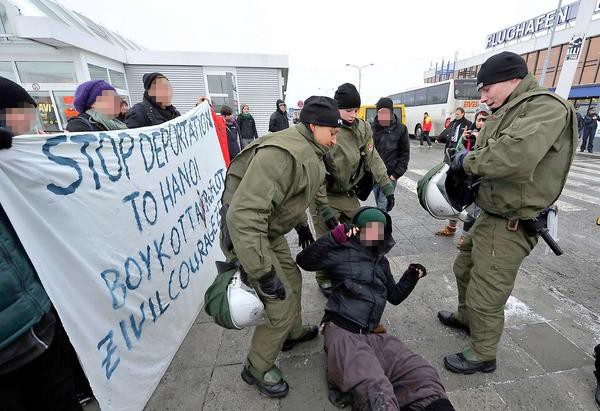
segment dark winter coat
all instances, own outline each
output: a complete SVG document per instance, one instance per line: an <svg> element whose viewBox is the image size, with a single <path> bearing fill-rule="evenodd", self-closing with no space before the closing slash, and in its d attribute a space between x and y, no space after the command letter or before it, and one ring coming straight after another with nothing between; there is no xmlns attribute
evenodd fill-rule
<svg viewBox="0 0 600 411"><path fill-rule="evenodd" d="M233 119L226 123L227 135L228 142L229 154L231 161L240 151L240 147L238 135L238 128L236 123Z"/></svg>
<svg viewBox="0 0 600 411"><path fill-rule="evenodd" d="M330 232L326 234L300 252L297 257L297 264L306 271L325 270L333 284L333 291L326 304L324 321L332 321L341 327L353 332L366 331L370 332L379 325L387 301L395 305L400 304L413 290L418 280L405 272L399 282L395 284L386 255L395 243L391 234L392 219L386 213L387 223L385 238L385 244L374 257L358 238L352 237L348 242L340 244L335 241ZM365 208L357 210L357 215Z"/></svg>
<svg viewBox="0 0 600 411"><path fill-rule="evenodd" d="M577 126L579 131L581 131L584 127L584 119L580 112L576 112L577 122Z"/></svg>
<svg viewBox="0 0 600 411"><path fill-rule="evenodd" d="M598 118L597 114L592 115L591 117L588 113L584 118L584 128L588 135L594 135L596 131L598 122Z"/></svg>
<svg viewBox="0 0 600 411"><path fill-rule="evenodd" d="M377 151L384 162L387 169L388 176L393 176L396 180L403 175L407 171L410 155L410 149L409 134L406 126L401 123L395 114L391 124L385 127L380 124L376 118L372 126L374 143Z"/></svg>
<svg viewBox="0 0 600 411"><path fill-rule="evenodd" d="M174 106L170 106L164 109L150 101L150 99L145 97L143 101L136 104L128 110L125 118L125 122L128 128L130 129L161 124L180 116L180 114Z"/></svg>
<svg viewBox="0 0 600 411"><path fill-rule="evenodd" d="M456 148L458 140L465 130L469 128L473 123L464 117L459 120L456 119L451 122L448 128L449 132L447 140L445 145L445 149L452 148ZM456 134L457 127L459 130L458 134Z"/></svg>
<svg viewBox="0 0 600 411"><path fill-rule="evenodd" d="M246 117L239 115L237 119L238 128L240 137L247 140L254 139L258 138L258 135L254 118L252 116Z"/></svg>
<svg viewBox="0 0 600 411"><path fill-rule="evenodd" d="M108 129L103 125L95 121L88 113L83 113L75 117L69 118L67 125L66 130L70 132L108 131Z"/></svg>
<svg viewBox="0 0 600 411"><path fill-rule="evenodd" d="M280 103L281 104L285 102L278 98L276 105L276 111L271 115L269 123L269 132L277 132L289 128L289 121L286 113L282 112L279 108Z"/></svg>

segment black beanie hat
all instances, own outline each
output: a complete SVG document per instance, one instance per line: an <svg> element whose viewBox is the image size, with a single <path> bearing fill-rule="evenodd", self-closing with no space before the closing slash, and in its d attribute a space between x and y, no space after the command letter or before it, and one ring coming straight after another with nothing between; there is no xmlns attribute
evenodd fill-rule
<svg viewBox="0 0 600 411"><path fill-rule="evenodd" d="M147 73L143 75L143 82L144 88L147 92L148 91L154 81L158 78L167 78L162 73L156 72L152 72L154 73Z"/></svg>
<svg viewBox="0 0 600 411"><path fill-rule="evenodd" d="M477 89L480 90L485 86L513 79L523 79L528 73L528 68L526 62L520 55L510 52L505 51L488 58L482 65L477 75Z"/></svg>
<svg viewBox="0 0 600 411"><path fill-rule="evenodd" d="M361 105L361 99L359 94L355 86L349 83L345 83L338 87L335 93L334 98L336 102L339 109L359 108Z"/></svg>
<svg viewBox="0 0 600 411"><path fill-rule="evenodd" d="M27 103L37 108L37 104L35 101L25 90L25 89L18 84L10 80L0 76L0 111L9 108L19 108L21 103Z"/></svg>
<svg viewBox="0 0 600 411"><path fill-rule="evenodd" d="M331 127L341 127L342 121L335 101L329 97L321 96L312 96L305 100L304 105L300 113L299 119L303 123Z"/></svg>
<svg viewBox="0 0 600 411"><path fill-rule="evenodd" d="M383 97L379 99L379 100L376 104L376 110L378 111L383 108L386 108L392 111L393 111L393 102L390 98L384 97Z"/></svg>

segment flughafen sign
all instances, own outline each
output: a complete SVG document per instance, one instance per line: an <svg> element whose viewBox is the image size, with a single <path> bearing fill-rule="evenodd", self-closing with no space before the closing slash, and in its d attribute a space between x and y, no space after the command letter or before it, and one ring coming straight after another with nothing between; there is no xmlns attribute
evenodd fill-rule
<svg viewBox="0 0 600 411"><path fill-rule="evenodd" d="M562 25L570 22L576 19L579 6L579 1L566 5L561 8L557 16L556 15L556 9L496 32L487 36L486 45L486 49L507 43L537 33L546 31L552 28L553 23L556 16L558 20L558 25ZM600 12L600 0L598 0L594 14Z"/></svg>

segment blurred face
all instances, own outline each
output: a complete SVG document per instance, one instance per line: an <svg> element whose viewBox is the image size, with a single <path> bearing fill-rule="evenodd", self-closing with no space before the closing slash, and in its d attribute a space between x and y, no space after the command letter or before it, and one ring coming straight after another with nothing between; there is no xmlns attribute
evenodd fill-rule
<svg viewBox="0 0 600 411"><path fill-rule="evenodd" d="M496 109L502 106L508 98L517 87L521 81L521 79L513 79L506 81L485 86L480 90L481 96L480 102L487 104L490 109Z"/></svg>
<svg viewBox="0 0 600 411"><path fill-rule="evenodd" d="M117 117L120 111L120 98L117 93L113 90L104 90L101 95L97 97L93 105L92 103L92 108L109 118L113 118Z"/></svg>
<svg viewBox="0 0 600 411"><path fill-rule="evenodd" d="M171 84L167 78L158 77L153 83L148 91L148 94L153 97L159 106L166 107L172 105L173 91Z"/></svg>
<svg viewBox="0 0 600 411"><path fill-rule="evenodd" d="M455 113L455 117L457 120L461 120L464 116L464 112L463 112L460 110L456 110Z"/></svg>
<svg viewBox="0 0 600 411"><path fill-rule="evenodd" d="M479 131L484 125L487 118L487 116L479 114L477 117L475 126Z"/></svg>
<svg viewBox="0 0 600 411"><path fill-rule="evenodd" d="M284 113L287 109L287 108L286 104L280 104L278 107L281 112Z"/></svg>
<svg viewBox="0 0 600 411"><path fill-rule="evenodd" d="M231 120L233 117L232 113L231 115L227 115L223 116L226 122L232 121Z"/></svg>
<svg viewBox="0 0 600 411"><path fill-rule="evenodd" d="M244 106L242 110L244 112L242 113L248 114L249 112L249 108L248 106Z"/></svg>
<svg viewBox="0 0 600 411"><path fill-rule="evenodd" d="M373 246L380 242L384 240L385 228L383 223L379 222L369 222L365 227L360 230L360 239L363 245L368 246Z"/></svg>
<svg viewBox="0 0 600 411"><path fill-rule="evenodd" d="M336 143L336 138L339 128L335 127L322 126L310 124L310 128L318 144L328 147L333 147Z"/></svg>
<svg viewBox="0 0 600 411"><path fill-rule="evenodd" d="M359 108L350 108L348 109L341 109L339 110L342 120L347 122L349 123L353 123L357 116L357 114L359 110Z"/></svg>
<svg viewBox="0 0 600 411"><path fill-rule="evenodd" d="M386 108L381 108L383 109L378 110L377 115L378 121L382 126L386 126L390 125L392 116L392 114L391 110Z"/></svg>
<svg viewBox="0 0 600 411"><path fill-rule="evenodd" d="M6 109L4 113L0 114L0 120L10 131L16 135L28 134L34 127L38 113L36 108L28 104L23 104L23 107Z"/></svg>

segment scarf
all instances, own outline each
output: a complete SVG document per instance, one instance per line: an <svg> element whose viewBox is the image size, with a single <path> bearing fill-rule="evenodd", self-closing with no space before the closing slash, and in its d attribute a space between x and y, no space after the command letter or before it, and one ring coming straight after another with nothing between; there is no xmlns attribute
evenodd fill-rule
<svg viewBox="0 0 600 411"><path fill-rule="evenodd" d="M117 119L110 119L104 115L93 109L88 109L85 113L89 115L91 119L98 123L102 125L108 130L118 130L127 128L126 124L121 121Z"/></svg>
<svg viewBox="0 0 600 411"><path fill-rule="evenodd" d="M245 120L253 119L252 115L249 113L243 113L243 112L239 114L239 117Z"/></svg>

